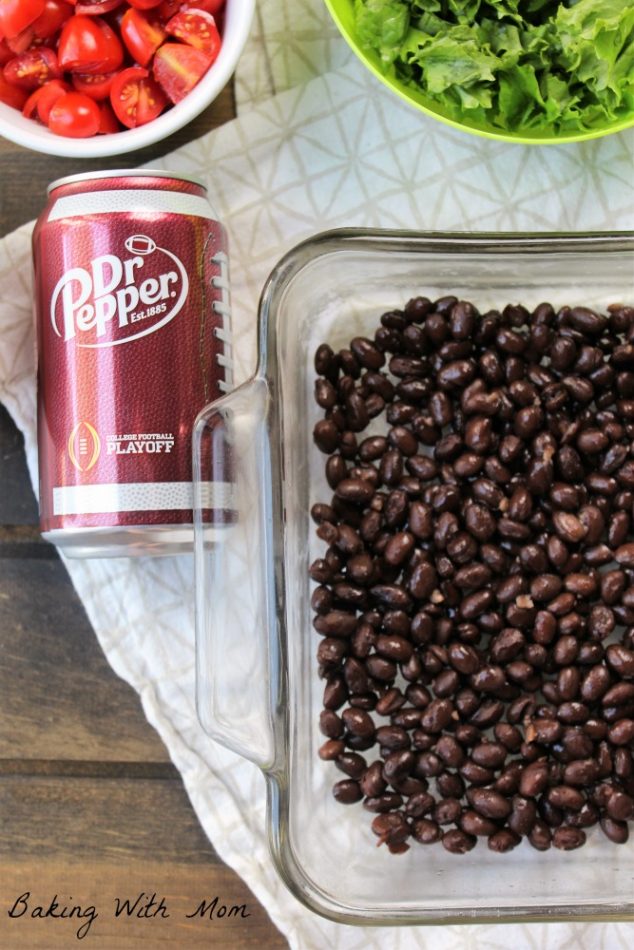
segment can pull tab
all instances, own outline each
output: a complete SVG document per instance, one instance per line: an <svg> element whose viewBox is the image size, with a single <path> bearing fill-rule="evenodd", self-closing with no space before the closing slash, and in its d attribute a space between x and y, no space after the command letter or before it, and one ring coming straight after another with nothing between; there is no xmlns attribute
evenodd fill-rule
<svg viewBox="0 0 634 950"><path fill-rule="evenodd" d="M195 423L193 443L195 554L196 578L197 702L199 720L210 736L266 770L273 766L275 757L273 714L278 690L276 652L277 627L270 528L271 512L270 455L267 422L270 399L266 381L257 377L205 408ZM233 507L238 517L208 539L204 486L214 479L218 471L230 471L233 482Z"/></svg>

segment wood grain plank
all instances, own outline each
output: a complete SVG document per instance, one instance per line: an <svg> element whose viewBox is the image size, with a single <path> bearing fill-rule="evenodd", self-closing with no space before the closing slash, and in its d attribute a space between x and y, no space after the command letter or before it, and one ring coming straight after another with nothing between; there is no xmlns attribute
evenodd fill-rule
<svg viewBox="0 0 634 950"><path fill-rule="evenodd" d="M41 535L37 525L0 525L0 558L34 558L57 559L58 555L55 547L46 541Z"/></svg>
<svg viewBox="0 0 634 950"><path fill-rule="evenodd" d="M95 906L99 915L91 926L90 939L99 939L103 947L111 948L215 946L235 950L245 947L279 948L287 946L242 880L221 862L195 818L180 780L136 780L5 776L0 779L0 813L7 818L0 828L0 947L47 948L67 947L75 942L76 920L8 916L18 897L30 891L26 906L47 905L57 893L61 904ZM115 898L135 900L142 892L148 897L156 893L156 906L163 896L169 917L114 916ZM215 896L226 907L245 905L246 918L242 913L215 918L185 915L193 913L202 901L211 902ZM137 910L147 902L142 899Z"/></svg>
<svg viewBox="0 0 634 950"><path fill-rule="evenodd" d="M105 658L64 567L60 560L0 559L0 758L161 762L169 761L167 752L154 730L145 720L137 694L114 674Z"/></svg>
<svg viewBox="0 0 634 950"><path fill-rule="evenodd" d="M230 82L211 105L185 127L159 143L140 150L122 155L92 159L62 158L40 154L20 147L5 139L0 139L0 237L36 216L42 211L46 198L46 186L53 180L62 176L88 171L135 167L162 156L195 139L235 117L235 105L232 82Z"/></svg>
<svg viewBox="0 0 634 950"><path fill-rule="evenodd" d="M80 778L135 779L178 779L180 772L169 762L125 762L90 760L30 759L18 758L12 759L0 758L0 776L10 776L33 777L42 776L60 778Z"/></svg>
<svg viewBox="0 0 634 950"><path fill-rule="evenodd" d="M74 778L30 776L1 776L0 781L0 814L11 819L0 826L0 858L45 860L52 856L60 862L103 861L112 862L139 859L158 864L175 862L195 865L219 862L191 807L180 778L171 779Z"/></svg>
<svg viewBox="0 0 634 950"><path fill-rule="evenodd" d="M0 403L0 484L2 488L0 495L0 525L35 525L38 521L38 509L27 470L23 438L6 409Z"/></svg>

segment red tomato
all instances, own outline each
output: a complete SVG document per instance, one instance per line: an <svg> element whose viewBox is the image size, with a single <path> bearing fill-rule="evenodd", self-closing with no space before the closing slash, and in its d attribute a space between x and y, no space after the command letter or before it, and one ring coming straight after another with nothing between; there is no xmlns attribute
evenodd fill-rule
<svg viewBox="0 0 634 950"><path fill-rule="evenodd" d="M7 44L5 40L0 40L0 67L7 63L11 59L13 58L14 54Z"/></svg>
<svg viewBox="0 0 634 950"><path fill-rule="evenodd" d="M161 3L161 0L128 0L129 4L133 7L140 10L146 10L151 9L157 6Z"/></svg>
<svg viewBox="0 0 634 950"><path fill-rule="evenodd" d="M212 63L212 59L208 53L180 43L165 43L155 54L153 66L153 75L172 102L176 103L182 100L200 80Z"/></svg>
<svg viewBox="0 0 634 950"><path fill-rule="evenodd" d="M120 125L115 116L110 103L108 102L102 102L99 108L100 112L100 123L98 131L98 134L108 134L115 133L121 130Z"/></svg>
<svg viewBox="0 0 634 950"><path fill-rule="evenodd" d="M6 81L2 72L0 72L0 102L19 110L23 108L28 96L26 90L20 88Z"/></svg>
<svg viewBox="0 0 634 950"><path fill-rule="evenodd" d="M187 8L176 14L166 25L167 32L191 46L210 54L212 62L216 59L221 47L221 38L212 15L198 8Z"/></svg>
<svg viewBox="0 0 634 950"><path fill-rule="evenodd" d="M6 40L7 45L14 55L18 55L26 51L31 45L34 38L34 34L32 28L28 27L15 37Z"/></svg>
<svg viewBox="0 0 634 950"><path fill-rule="evenodd" d="M155 52L166 37L166 33L158 23L150 21L144 14L134 9L128 9L123 16L121 23L121 35L124 43L133 59L142 66L147 66Z"/></svg>
<svg viewBox="0 0 634 950"><path fill-rule="evenodd" d="M102 15L114 10L122 4L123 0L77 0L76 5L76 13L87 15Z"/></svg>
<svg viewBox="0 0 634 950"><path fill-rule="evenodd" d="M184 9L188 9L193 8L202 10L216 17L224 7L226 0L191 0L191 2L185 2L183 5Z"/></svg>
<svg viewBox="0 0 634 950"><path fill-rule="evenodd" d="M183 5L183 0L162 0L158 8L157 12L161 20L165 22L175 15Z"/></svg>
<svg viewBox="0 0 634 950"><path fill-rule="evenodd" d="M113 82L110 95L111 102L116 116L122 124L130 128L145 124L158 116L168 104L168 100L161 89L154 80L150 78L148 70L138 67L131 67L120 72Z"/></svg>
<svg viewBox="0 0 634 950"><path fill-rule="evenodd" d="M47 83L33 92L26 101L22 111L26 117L33 118L36 111L38 117L44 124L48 124L50 112L55 102L71 88L63 81L56 79Z"/></svg>
<svg viewBox="0 0 634 950"><path fill-rule="evenodd" d="M29 26L40 16L44 9L44 0L0 0L0 31L4 37L9 39L16 36Z"/></svg>
<svg viewBox="0 0 634 950"><path fill-rule="evenodd" d="M59 78L61 74L54 51L46 47L38 47L27 51L9 61L4 67L4 76L7 81L28 90L33 90L50 80Z"/></svg>
<svg viewBox="0 0 634 950"><path fill-rule="evenodd" d="M73 86L77 91L90 97L97 101L103 100L108 98L114 77L118 74L115 72L103 74L84 74L74 73L72 77Z"/></svg>
<svg viewBox="0 0 634 950"><path fill-rule="evenodd" d="M124 54L122 44L112 29L99 17L73 15L64 24L58 45L58 59L62 69L83 73L103 73L115 71L122 65Z"/></svg>
<svg viewBox="0 0 634 950"><path fill-rule="evenodd" d="M35 36L41 39L47 39L55 35L61 28L63 24L72 14L73 10L71 5L61 0L45 0L44 12L34 21L31 27Z"/></svg>
<svg viewBox="0 0 634 950"><path fill-rule="evenodd" d="M96 134L100 124L100 113L99 108L94 100L78 92L67 92L58 98L52 107L49 116L48 125L51 131L56 134L76 138L85 138Z"/></svg>

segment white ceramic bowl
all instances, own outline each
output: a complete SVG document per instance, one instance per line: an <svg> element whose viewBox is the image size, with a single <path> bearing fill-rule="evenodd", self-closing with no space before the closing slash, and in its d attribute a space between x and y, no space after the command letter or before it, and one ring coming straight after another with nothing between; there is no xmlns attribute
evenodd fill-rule
<svg viewBox="0 0 634 950"><path fill-rule="evenodd" d="M34 120L26 118L17 110L0 102L0 135L24 147L53 155L78 158L97 158L129 152L142 148L165 138L188 123L212 102L224 87L233 73L248 36L256 0L227 0L222 45L218 58L203 78L184 99L154 120L135 129L83 139L68 138L52 134L47 128Z"/></svg>

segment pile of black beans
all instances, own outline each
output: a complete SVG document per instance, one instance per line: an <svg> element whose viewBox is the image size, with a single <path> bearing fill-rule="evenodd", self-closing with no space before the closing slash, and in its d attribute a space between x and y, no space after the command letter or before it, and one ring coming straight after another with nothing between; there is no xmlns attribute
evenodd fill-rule
<svg viewBox="0 0 634 950"><path fill-rule="evenodd" d="M336 353L324 342L315 353L315 399L325 414L314 427L314 442L327 457L325 472L333 497L313 505L311 514L327 550L311 566L319 672L325 683L320 728L326 739L318 753L344 773L332 790L339 803L357 803L375 815L371 829L393 854L408 850L410 838L424 845L439 841L450 853L465 854L484 836L492 852L508 852L526 837L534 848L571 850L585 844L587 828L597 824L613 843L626 842L634 805L634 307L614 305L603 315L588 308L514 305L480 314L473 304L448 295L435 301L416 296L402 309L384 313L373 340L359 337Z"/></svg>

